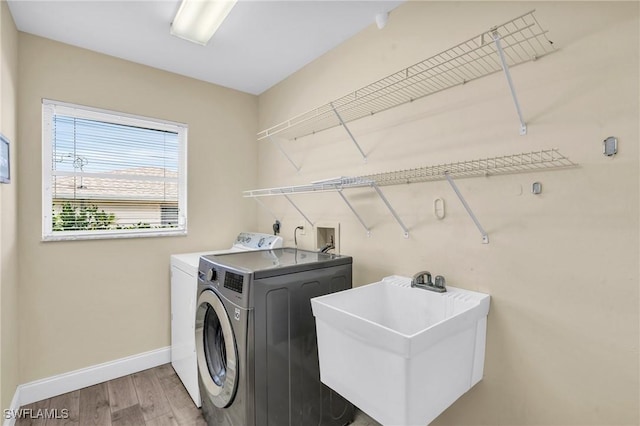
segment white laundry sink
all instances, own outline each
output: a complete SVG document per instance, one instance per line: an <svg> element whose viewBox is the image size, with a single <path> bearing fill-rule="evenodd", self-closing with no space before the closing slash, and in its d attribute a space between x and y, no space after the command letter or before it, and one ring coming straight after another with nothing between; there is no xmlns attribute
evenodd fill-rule
<svg viewBox="0 0 640 426"><path fill-rule="evenodd" d="M480 380L483 374L486 334L486 322L489 309L490 295L447 286L447 292L441 293L410 287L411 278L391 276L379 282L311 299L313 313L316 319L321 381L330 387L383 425L427 425Z"/></svg>

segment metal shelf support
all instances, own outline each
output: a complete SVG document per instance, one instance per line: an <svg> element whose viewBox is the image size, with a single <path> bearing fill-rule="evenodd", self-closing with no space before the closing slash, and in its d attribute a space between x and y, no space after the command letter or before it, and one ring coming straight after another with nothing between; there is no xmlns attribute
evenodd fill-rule
<svg viewBox="0 0 640 426"><path fill-rule="evenodd" d="M365 223L361 217L357 212L352 205L345 196L342 191L343 190L338 190L338 193L358 220L362 226L363 226L367 233L367 237L370 237L371 234L370 229Z"/></svg>
<svg viewBox="0 0 640 426"><path fill-rule="evenodd" d="M514 87L510 72L509 67L506 60L504 50L501 43L501 39L499 34L497 30L493 30L491 34L493 40L495 44L500 60L502 68L503 69L516 110L520 122L520 126L519 135L527 135L527 126L524 120Z"/></svg>
<svg viewBox="0 0 640 426"><path fill-rule="evenodd" d="M363 158L364 162L368 161L366 155L363 151L348 127L335 107L332 102L330 104L331 108L335 114L340 123L347 133L358 150Z"/></svg>
<svg viewBox="0 0 640 426"><path fill-rule="evenodd" d="M263 208L269 212L276 220L280 220L280 218L268 207L258 198L257 197L253 197L256 202Z"/></svg>
<svg viewBox="0 0 640 426"><path fill-rule="evenodd" d="M409 231L400 218L389 202L380 189L374 181L371 185L377 193L388 209L396 221L402 229L404 233L404 237L407 238L409 237Z"/></svg>
<svg viewBox="0 0 640 426"><path fill-rule="evenodd" d="M296 170L298 172L300 171L301 167L298 166L287 153L282 147L280 143L277 142L273 137L269 135L268 138L281 152L293 166Z"/></svg>
<svg viewBox="0 0 640 426"><path fill-rule="evenodd" d="M310 220L298 207L291 199L288 195L284 194L283 193L284 196L289 202L303 217L310 225L312 227L314 226L313 222L310 221Z"/></svg>
<svg viewBox="0 0 640 426"><path fill-rule="evenodd" d="M489 244L489 239L488 235L469 206L455 183L451 177L448 172L445 172L445 177L463 205L465 209L482 235L482 244Z"/></svg>

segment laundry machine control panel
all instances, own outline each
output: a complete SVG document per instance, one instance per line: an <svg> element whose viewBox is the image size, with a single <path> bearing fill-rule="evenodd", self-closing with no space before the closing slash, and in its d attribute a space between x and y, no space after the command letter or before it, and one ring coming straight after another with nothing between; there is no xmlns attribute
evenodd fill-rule
<svg viewBox="0 0 640 426"><path fill-rule="evenodd" d="M239 307L246 309L250 307L249 292L249 284L250 278L249 274L242 271L229 270L216 263L216 255L212 256L202 256L200 260L200 265L198 273L198 279L199 285L204 285L214 290L218 295L222 296Z"/></svg>
<svg viewBox="0 0 640 426"><path fill-rule="evenodd" d="M224 287L236 292L242 293L243 289L244 278L242 275L227 271L225 274L224 283Z"/></svg>
<svg viewBox="0 0 640 426"><path fill-rule="evenodd" d="M234 244L234 247L240 248L246 250L260 250L280 248L283 242L282 237L274 235L258 233L249 233L243 232L238 235Z"/></svg>

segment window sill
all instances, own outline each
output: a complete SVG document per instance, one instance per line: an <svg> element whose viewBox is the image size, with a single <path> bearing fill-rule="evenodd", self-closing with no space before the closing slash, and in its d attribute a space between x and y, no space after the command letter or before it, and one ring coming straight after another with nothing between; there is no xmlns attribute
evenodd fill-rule
<svg viewBox="0 0 640 426"><path fill-rule="evenodd" d="M70 232L66 232L62 231L47 235L43 235L41 240L42 242L61 241L91 240L108 239L139 238L168 237L172 237L187 236L187 229L181 229L175 230L150 230L146 232L141 232L140 230L103 232L99 233L94 231L82 232L84 231Z"/></svg>

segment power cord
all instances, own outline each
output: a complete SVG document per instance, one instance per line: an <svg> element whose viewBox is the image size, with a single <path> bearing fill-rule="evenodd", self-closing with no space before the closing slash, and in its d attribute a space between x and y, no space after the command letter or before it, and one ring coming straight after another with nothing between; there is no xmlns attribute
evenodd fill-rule
<svg viewBox="0 0 640 426"><path fill-rule="evenodd" d="M298 229L302 230L305 228L302 226L297 226L294 230L294 241L296 249L297 247L297 231Z"/></svg>

